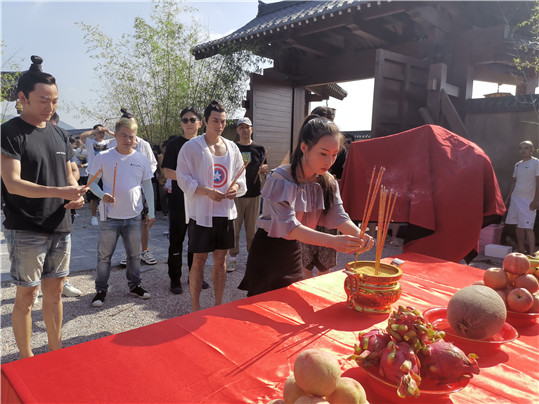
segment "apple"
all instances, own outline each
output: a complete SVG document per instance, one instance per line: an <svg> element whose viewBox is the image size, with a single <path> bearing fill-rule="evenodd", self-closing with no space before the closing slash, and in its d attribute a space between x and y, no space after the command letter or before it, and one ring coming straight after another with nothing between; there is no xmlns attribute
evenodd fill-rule
<svg viewBox="0 0 539 404"><path fill-rule="evenodd" d="M525 275L520 275L515 278L513 282L514 287L517 288L523 288L528 290L532 294L539 290L539 282L535 276L530 274L523 274Z"/></svg>
<svg viewBox="0 0 539 404"><path fill-rule="evenodd" d="M506 271L506 273L508 277L509 281L509 285L512 285L514 280L518 275L511 273L510 273Z"/></svg>
<svg viewBox="0 0 539 404"><path fill-rule="evenodd" d="M514 288L507 296L507 304L508 308L512 311L519 312L525 312L529 310L533 305L533 301L534 299L532 295L527 289L521 288Z"/></svg>
<svg viewBox="0 0 539 404"><path fill-rule="evenodd" d="M489 268L484 272L483 279L484 285L489 287L493 289L504 289L509 283L509 279L506 272L500 268Z"/></svg>
<svg viewBox="0 0 539 404"><path fill-rule="evenodd" d="M514 252L507 255L506 256L503 261L502 266L506 272L512 273L517 275L526 274L530 267L530 263L528 259L525 254Z"/></svg>
<svg viewBox="0 0 539 404"><path fill-rule="evenodd" d="M502 289L495 289L495 292L501 297L504 302L504 303L507 307L507 293L505 289L501 290Z"/></svg>
<svg viewBox="0 0 539 404"><path fill-rule="evenodd" d="M528 311L528 312L533 313L539 313L539 295L535 294L533 296L533 302L532 306Z"/></svg>

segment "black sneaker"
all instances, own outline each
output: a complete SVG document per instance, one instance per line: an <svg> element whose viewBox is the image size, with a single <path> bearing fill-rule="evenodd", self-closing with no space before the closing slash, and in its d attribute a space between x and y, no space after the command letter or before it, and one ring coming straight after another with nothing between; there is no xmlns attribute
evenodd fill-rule
<svg viewBox="0 0 539 404"><path fill-rule="evenodd" d="M149 293L145 290L139 285L136 286L136 287L131 290L130 289L130 294L137 296L143 299L148 299L151 297L150 293Z"/></svg>
<svg viewBox="0 0 539 404"><path fill-rule="evenodd" d="M176 285L171 285L170 290L173 294L177 294L178 295L183 293L183 287L180 285L174 286Z"/></svg>
<svg viewBox="0 0 539 404"><path fill-rule="evenodd" d="M106 295L106 292L100 291L98 291L92 301L92 306L95 307L102 307L104 303Z"/></svg>

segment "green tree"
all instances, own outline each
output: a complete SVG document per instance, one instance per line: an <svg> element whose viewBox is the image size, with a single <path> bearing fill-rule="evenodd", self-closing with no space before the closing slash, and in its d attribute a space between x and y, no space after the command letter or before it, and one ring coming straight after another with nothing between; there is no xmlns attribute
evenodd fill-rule
<svg viewBox="0 0 539 404"><path fill-rule="evenodd" d="M539 71L539 57L537 53L539 46L539 2L535 1L533 6L530 17L526 20L517 25L513 31L513 40L515 44L516 52L514 59L515 66L523 73L525 80L527 74L536 75Z"/></svg>
<svg viewBox="0 0 539 404"><path fill-rule="evenodd" d="M91 57L97 61L96 71L100 84L96 89L96 101L79 109L79 113L95 118L99 122L110 122L120 115L120 107L124 107L134 114L139 124L139 134L152 143L158 143L179 132L179 111L184 107L193 105L201 109L213 99L221 99L231 115L241 106L250 72L257 72L263 59L248 51L231 49L224 53L197 62L191 52L192 46L209 40L209 36L194 20L189 24L180 23L178 17L188 15L193 17L196 9L168 0L154 2L149 22L139 17L134 20L133 33L124 34L116 41L104 34L98 26L77 23L84 33L84 39Z"/></svg>
<svg viewBox="0 0 539 404"><path fill-rule="evenodd" d="M6 119L8 115L14 115L16 111L14 102L17 100L16 86L18 78L21 73L21 61L13 56L3 61L1 76L1 80L0 99L1 103L0 120L3 123ZM0 55L3 57L5 53L6 45L5 41L0 41L1 50Z"/></svg>

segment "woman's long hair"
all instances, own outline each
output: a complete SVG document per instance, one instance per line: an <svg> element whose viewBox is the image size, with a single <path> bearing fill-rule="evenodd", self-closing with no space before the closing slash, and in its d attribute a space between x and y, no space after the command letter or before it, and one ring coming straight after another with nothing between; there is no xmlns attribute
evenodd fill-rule
<svg viewBox="0 0 539 404"><path fill-rule="evenodd" d="M298 169L303 173L302 161L303 153L301 149L301 144L305 143L309 149L316 145L323 136L338 136L340 149L343 147L343 137L336 124L329 120L314 114L307 116L302 125L298 139L298 142L291 158L291 173L295 182L299 183L297 176ZM336 183L331 174L328 172L318 176L318 182L323 190L325 210L326 213L333 204L336 188Z"/></svg>

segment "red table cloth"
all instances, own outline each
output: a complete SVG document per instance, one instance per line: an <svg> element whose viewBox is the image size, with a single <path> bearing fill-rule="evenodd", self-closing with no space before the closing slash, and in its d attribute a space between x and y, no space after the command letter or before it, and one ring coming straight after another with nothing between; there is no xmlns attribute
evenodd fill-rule
<svg viewBox="0 0 539 404"><path fill-rule="evenodd" d="M411 241L404 246L404 252L415 252L457 262L478 248L480 229L505 213L505 207L490 159L477 145L439 126L427 125L393 135L351 143L340 184L344 208L353 220L362 220L370 179L374 166L387 168L381 184L398 195L393 218L393 222L406 222L433 231L430 235ZM371 221L378 221L378 201L372 212Z"/></svg>
<svg viewBox="0 0 539 404"><path fill-rule="evenodd" d="M357 331L387 326L387 315L368 315L348 309L343 285L346 275L340 271L293 284L286 288L251 297L130 331L2 365L2 403L18 402L31 403L60 403L163 402L264 403L275 398L281 398L284 382L293 369L294 360L301 351L308 348L329 349L338 356L344 373L356 377L364 385L370 404L386 403L387 399L376 394L354 362L347 360L357 340ZM537 403L539 388L539 324L522 330L519 339L505 345L495 354L479 358L481 370L464 389L449 396L453 403ZM422 311L428 307L445 306L455 291L482 278L482 270L417 254L403 254L402 296L398 304L411 305ZM396 402L404 402L395 397Z"/></svg>

